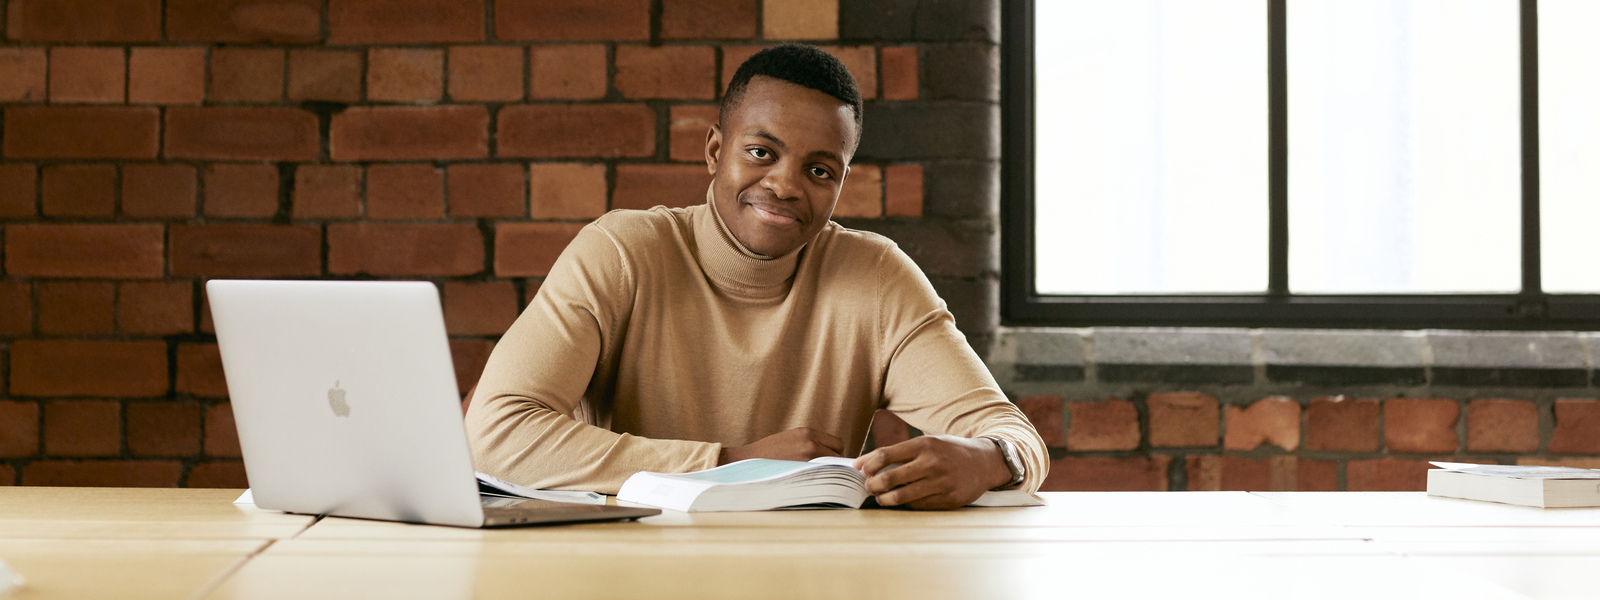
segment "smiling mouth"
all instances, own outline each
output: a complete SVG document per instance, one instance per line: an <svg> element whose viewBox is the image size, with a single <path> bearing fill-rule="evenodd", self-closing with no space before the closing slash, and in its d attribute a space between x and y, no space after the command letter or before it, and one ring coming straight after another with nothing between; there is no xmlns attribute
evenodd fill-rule
<svg viewBox="0 0 1600 600"><path fill-rule="evenodd" d="M800 223L799 219L780 212L775 211L755 203L748 203L748 206L753 210L756 217L763 222L775 226L791 226Z"/></svg>

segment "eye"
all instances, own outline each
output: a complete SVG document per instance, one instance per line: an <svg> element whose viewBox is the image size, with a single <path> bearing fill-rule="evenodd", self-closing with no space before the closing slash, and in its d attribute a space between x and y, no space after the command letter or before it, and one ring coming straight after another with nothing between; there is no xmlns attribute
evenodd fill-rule
<svg viewBox="0 0 1600 600"><path fill-rule="evenodd" d="M771 153L764 148L757 147L748 149L748 153L755 158L762 160L766 160L771 157Z"/></svg>
<svg viewBox="0 0 1600 600"><path fill-rule="evenodd" d="M812 167L808 170L812 176L821 179L829 179L833 175L828 171L821 167Z"/></svg>

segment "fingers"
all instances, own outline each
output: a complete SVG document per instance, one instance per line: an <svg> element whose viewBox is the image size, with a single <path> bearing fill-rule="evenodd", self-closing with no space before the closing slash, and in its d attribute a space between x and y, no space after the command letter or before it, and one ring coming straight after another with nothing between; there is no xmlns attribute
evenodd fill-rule
<svg viewBox="0 0 1600 600"><path fill-rule="evenodd" d="M913 508L919 508L919 504L937 504L937 498L942 495L944 488L933 481L924 479L874 495L880 505L889 506L909 505Z"/></svg>
<svg viewBox="0 0 1600 600"><path fill-rule="evenodd" d="M892 464L910 462L922 452L928 441L920 437L876 450L863 456L856 461L856 467L864 472L868 477L872 477L885 467Z"/></svg>

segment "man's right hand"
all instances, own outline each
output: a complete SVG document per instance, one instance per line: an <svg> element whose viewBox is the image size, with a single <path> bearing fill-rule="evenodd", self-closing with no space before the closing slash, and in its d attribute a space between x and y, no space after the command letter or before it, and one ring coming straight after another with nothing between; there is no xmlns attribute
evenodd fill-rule
<svg viewBox="0 0 1600 600"><path fill-rule="evenodd" d="M799 427L774 434L743 446L735 447L724 446L719 455L719 465L752 458L762 458L799 461L804 461L823 456L841 456L843 443L839 438L824 432L805 427Z"/></svg>

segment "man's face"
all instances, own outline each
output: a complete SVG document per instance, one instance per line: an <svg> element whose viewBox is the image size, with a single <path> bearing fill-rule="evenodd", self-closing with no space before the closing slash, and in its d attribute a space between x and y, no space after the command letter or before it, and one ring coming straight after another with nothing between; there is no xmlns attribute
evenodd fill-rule
<svg viewBox="0 0 1600 600"><path fill-rule="evenodd" d="M753 252L770 257L785 255L813 239L831 217L853 153L856 128L850 106L824 93L763 75L752 78L721 126L713 126L708 134L706 157L713 180L713 197L719 214L737 240Z"/></svg>

